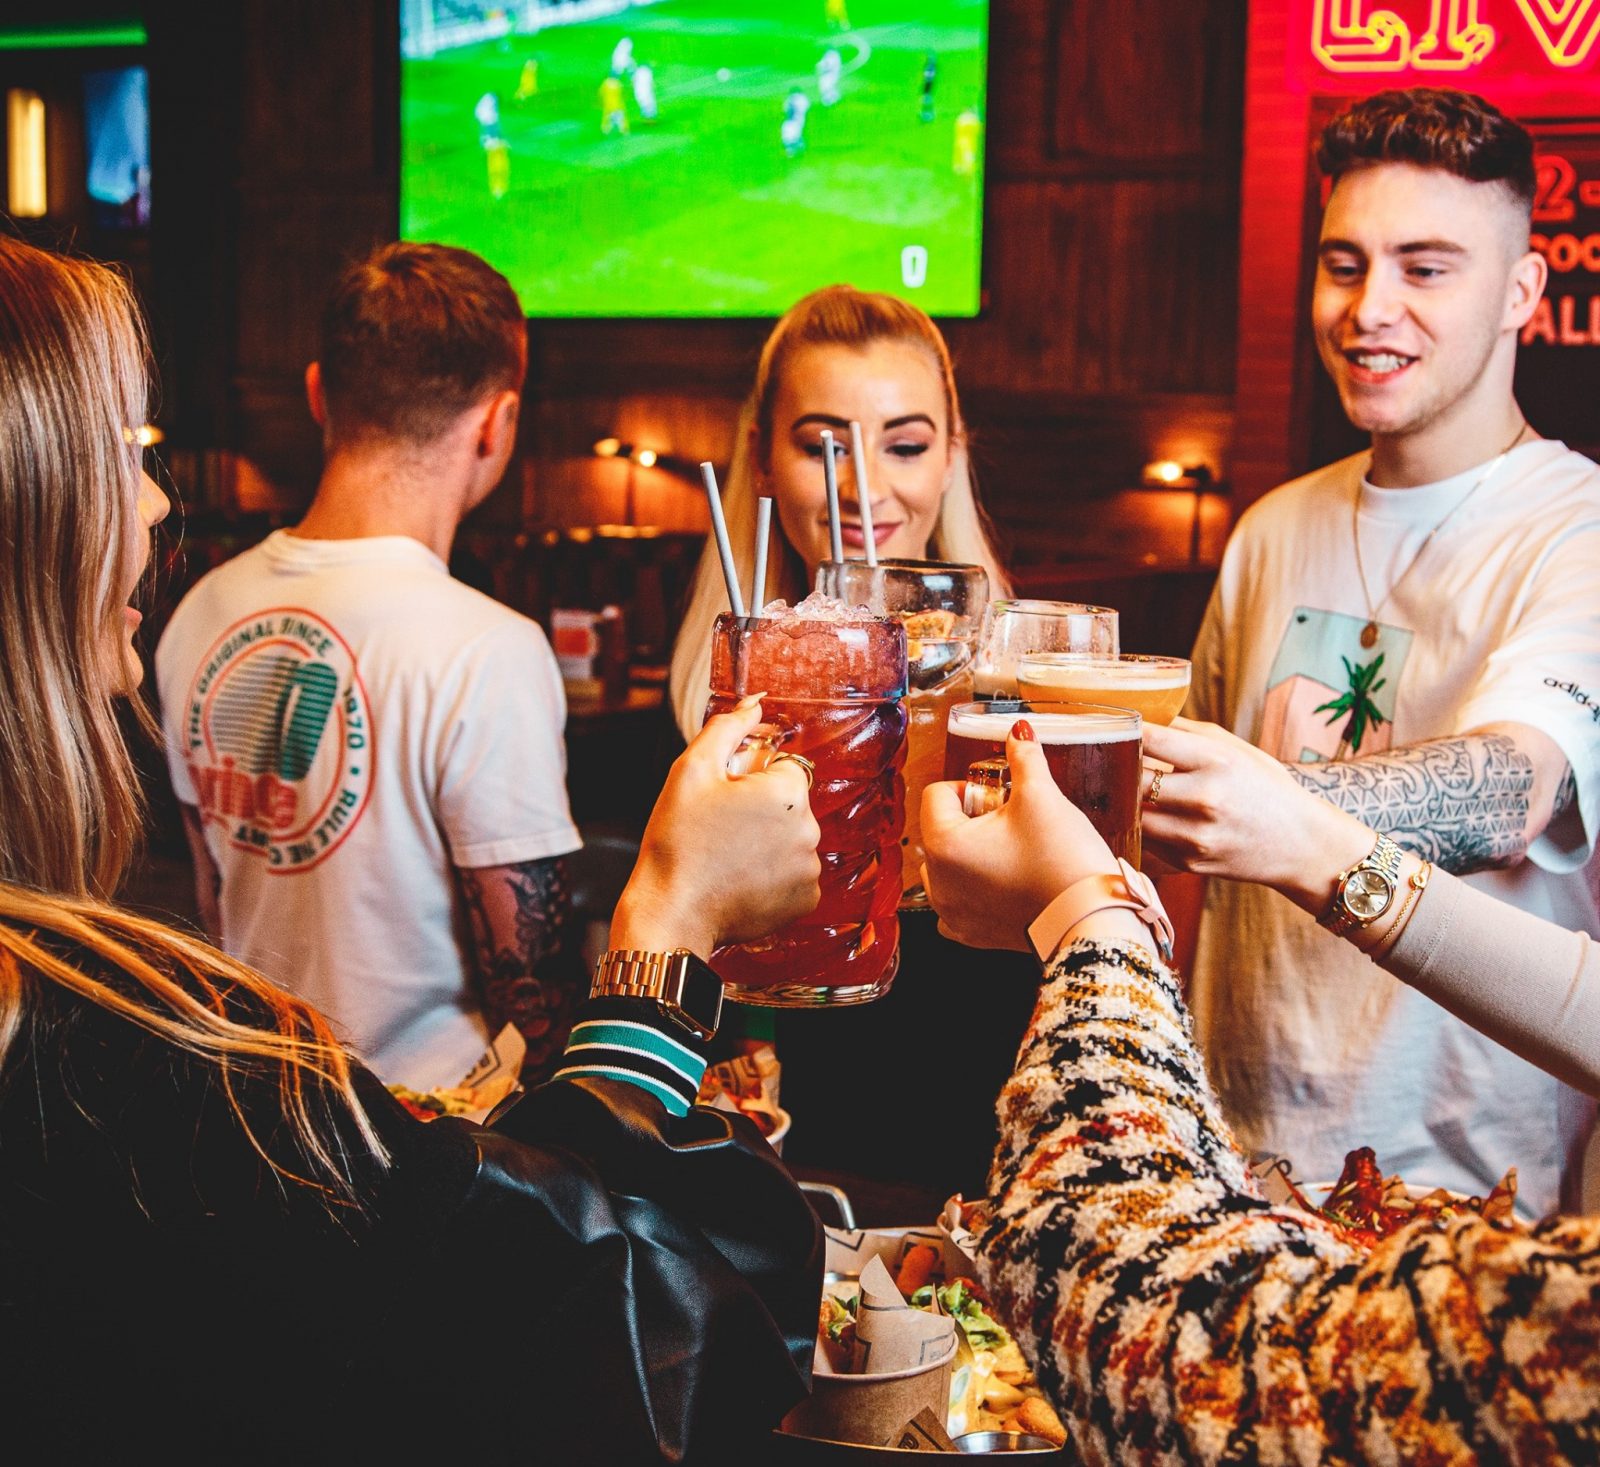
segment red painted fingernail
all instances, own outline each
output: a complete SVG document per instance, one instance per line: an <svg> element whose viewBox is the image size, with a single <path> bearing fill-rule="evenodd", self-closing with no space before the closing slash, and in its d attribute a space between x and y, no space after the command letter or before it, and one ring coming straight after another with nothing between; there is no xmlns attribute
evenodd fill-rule
<svg viewBox="0 0 1600 1467"><path fill-rule="evenodd" d="M1026 719L1018 719L1012 726L1010 733L1012 737L1021 741L1032 742L1037 742L1035 730Z"/></svg>

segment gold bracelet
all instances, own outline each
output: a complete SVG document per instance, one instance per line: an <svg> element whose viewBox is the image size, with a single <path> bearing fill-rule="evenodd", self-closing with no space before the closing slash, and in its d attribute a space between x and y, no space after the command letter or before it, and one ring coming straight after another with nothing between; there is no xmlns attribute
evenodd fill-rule
<svg viewBox="0 0 1600 1467"><path fill-rule="evenodd" d="M1410 918L1414 906L1427 886L1432 873L1432 863L1425 859L1409 879L1407 895L1398 912L1394 923L1370 954L1375 961L1379 961L1395 947Z"/></svg>

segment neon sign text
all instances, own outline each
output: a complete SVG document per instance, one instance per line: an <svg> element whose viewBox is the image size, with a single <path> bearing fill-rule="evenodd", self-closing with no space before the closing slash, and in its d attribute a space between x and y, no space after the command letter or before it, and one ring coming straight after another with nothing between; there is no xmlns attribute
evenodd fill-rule
<svg viewBox="0 0 1600 1467"><path fill-rule="evenodd" d="M1321 66L1336 73L1462 72L1482 64L1493 53L1502 37L1484 16L1490 0L1427 0L1426 8L1416 7L1409 22L1397 9L1374 5L1371 0L1313 0L1311 48ZM1584 64L1600 42L1600 0L1514 0L1517 8L1551 65L1566 69Z"/></svg>

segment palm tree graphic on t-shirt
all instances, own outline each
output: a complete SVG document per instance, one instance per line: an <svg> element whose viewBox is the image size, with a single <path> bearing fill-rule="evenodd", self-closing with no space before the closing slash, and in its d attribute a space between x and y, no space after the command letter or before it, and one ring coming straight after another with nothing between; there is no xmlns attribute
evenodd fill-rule
<svg viewBox="0 0 1600 1467"><path fill-rule="evenodd" d="M1342 759L1353 753L1358 753L1366 733L1382 724L1386 720L1372 697L1387 681L1377 676L1385 660L1382 652L1369 664L1355 665L1346 657L1341 657L1348 681L1347 691L1315 708L1315 712L1330 712L1327 722L1330 726L1341 717L1348 717L1334 759Z"/></svg>

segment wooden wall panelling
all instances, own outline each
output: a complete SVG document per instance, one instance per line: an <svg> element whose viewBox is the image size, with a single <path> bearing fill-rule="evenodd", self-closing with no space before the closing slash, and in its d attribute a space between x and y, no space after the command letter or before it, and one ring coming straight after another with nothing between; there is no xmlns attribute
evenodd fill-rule
<svg viewBox="0 0 1600 1467"><path fill-rule="evenodd" d="M979 396L968 406L974 425L973 455L985 504L1001 529L1012 561L1021 567L1109 560L1142 563L1151 555L1164 562L1189 559L1194 501L1187 493L1136 489L1142 464L1153 458L1172 458L1184 463L1224 464L1232 425L1231 401L1224 395L1184 394L1167 396L1086 398L1067 408L1051 398ZM1219 556L1226 529L1226 499L1208 495L1202 505L1201 559Z"/></svg>
<svg viewBox="0 0 1600 1467"><path fill-rule="evenodd" d="M394 235L398 31L392 5L328 7L311 0L248 0L243 7L246 45L236 183L238 195L238 334L231 387L239 418L234 444L278 487L284 505L308 499L320 462L320 436L306 409L301 381L306 363L314 357L320 308L332 280L344 265Z"/></svg>
<svg viewBox="0 0 1600 1467"><path fill-rule="evenodd" d="M1048 121L1053 156L1098 166L1228 165L1231 133L1238 128L1242 90L1244 5L1240 3L1174 3L1170 0L1062 0L1048 7L1051 49L1055 65Z"/></svg>
<svg viewBox="0 0 1600 1467"><path fill-rule="evenodd" d="M992 317L977 323L948 323L967 389L1055 394L1064 399L1110 393L1230 392L1232 385L1237 234L1233 221L1234 198L1206 178L997 183L996 200L1007 224L991 236L992 277L998 302Z"/></svg>

